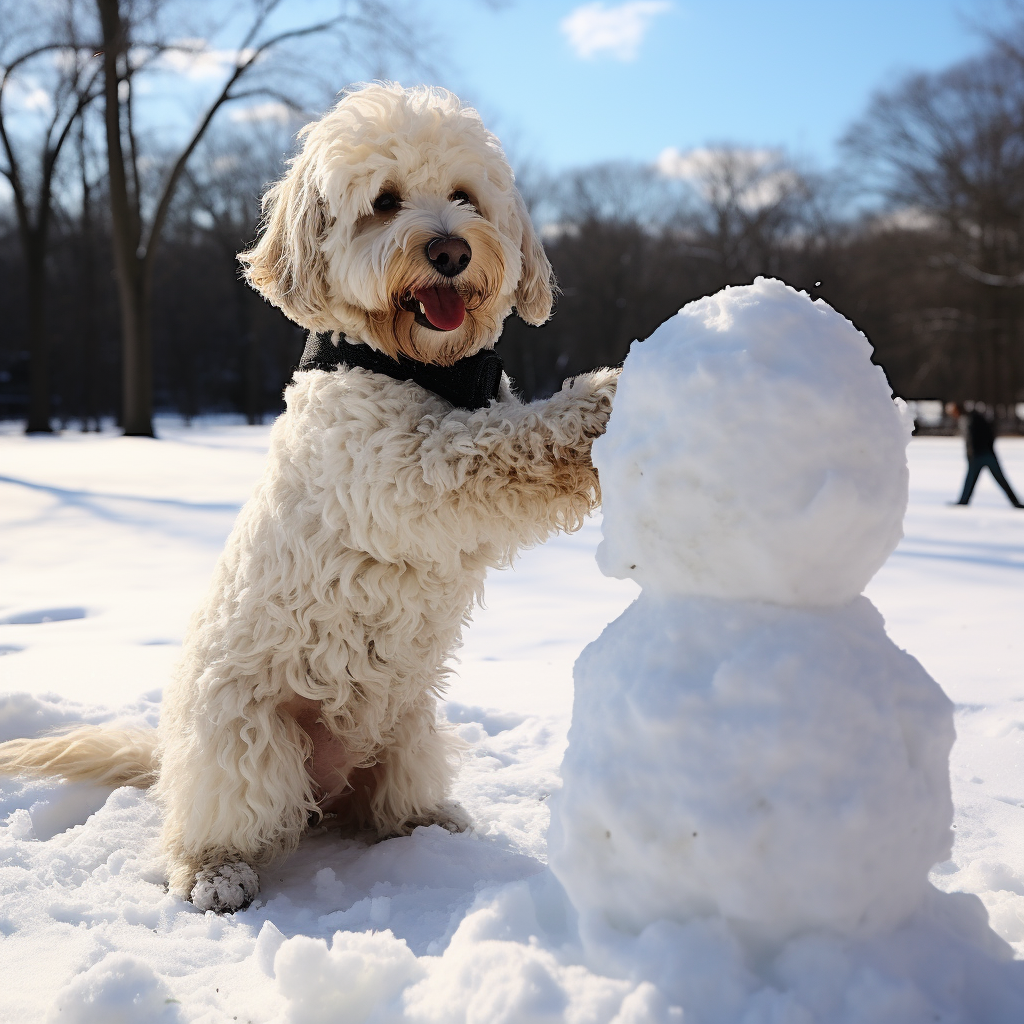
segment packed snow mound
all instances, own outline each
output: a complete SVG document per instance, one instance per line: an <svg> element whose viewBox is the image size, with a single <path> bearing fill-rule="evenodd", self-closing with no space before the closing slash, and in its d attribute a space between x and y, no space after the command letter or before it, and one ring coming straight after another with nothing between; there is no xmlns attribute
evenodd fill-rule
<svg viewBox="0 0 1024 1024"><path fill-rule="evenodd" d="M858 939L892 934L923 906L930 868L950 855L952 812L948 760L954 737L952 704L918 663L888 640L881 617L860 591L899 542L908 496L907 444L912 432L863 336L838 313L777 281L762 279L688 305L628 354L607 433L594 447L605 503L599 563L606 573L640 581L642 594L577 660L573 718L549 835L550 864L580 915L581 935L638 934L660 922L720 921L739 941L761 949L818 931Z"/></svg>
<svg viewBox="0 0 1024 1024"><path fill-rule="evenodd" d="M871 345L851 323L827 305L774 280L759 278L751 286L733 287L689 304L641 343L635 341L624 366L607 432L594 445L593 458L602 479L604 540L598 552L599 566L610 576L633 579L662 593L691 594L809 606L838 604L857 596L899 542L909 486L905 451L913 426L903 407L895 402L882 370L870 362Z"/></svg>
<svg viewBox="0 0 1024 1024"><path fill-rule="evenodd" d="M802 609L701 598L656 599L645 593L580 656L575 669L576 705L549 837L550 864L582 915L599 915L607 925L634 934L656 921L721 915L744 936L776 942L817 927L858 937L890 930L909 917L921 901L930 867L950 856L952 812L947 760L954 737L951 703L917 661L890 642L878 613L865 597L836 609Z"/></svg>
<svg viewBox="0 0 1024 1024"><path fill-rule="evenodd" d="M147 964L126 953L115 952L76 976L58 995L47 1019L47 1024L66 1022L73 1024L138 1024L142 1021L152 1024L184 1024L176 998L172 998L166 985Z"/></svg>

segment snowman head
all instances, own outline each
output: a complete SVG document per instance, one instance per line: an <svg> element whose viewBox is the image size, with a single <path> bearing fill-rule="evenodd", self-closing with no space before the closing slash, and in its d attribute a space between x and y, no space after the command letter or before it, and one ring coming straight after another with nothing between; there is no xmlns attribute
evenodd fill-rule
<svg viewBox="0 0 1024 1024"><path fill-rule="evenodd" d="M871 345L851 323L827 305L774 280L759 278L752 285L730 288L686 306L645 341L632 346L621 377L607 433L595 443L593 455L602 482L604 539L598 551L598 563L607 575L632 578L651 591L808 606L840 604L858 595L901 538L908 484L906 448L913 426L902 402L894 401L883 371L871 362Z"/></svg>

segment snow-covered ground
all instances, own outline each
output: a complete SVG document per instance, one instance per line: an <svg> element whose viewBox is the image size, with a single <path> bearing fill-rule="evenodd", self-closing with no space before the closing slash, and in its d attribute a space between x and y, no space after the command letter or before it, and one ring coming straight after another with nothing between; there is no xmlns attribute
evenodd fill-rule
<svg viewBox="0 0 1024 1024"><path fill-rule="evenodd" d="M548 796L556 789L571 709L573 661L639 593L635 583L604 578L593 560L601 529L595 520L573 537L552 540L488 582L487 608L477 612L450 687L447 713L469 745L456 793L475 821L473 831L453 837L437 827L371 847L328 834L310 836L295 855L265 874L259 902L233 917L206 915L164 892L155 847L158 818L145 792L0 779L0 1020L14 1022L273 1021L588 1022L682 1020L647 980L596 973L581 963L554 879L545 869ZM0 740L75 721L157 720L161 690L184 630L238 509L259 473L270 429L208 423L185 428L168 421L159 425L160 441L71 433L28 439L6 424L0 442ZM945 505L957 496L964 468L961 442L954 438L921 438L910 443L911 497L904 541L867 589L895 642L918 658L956 704L957 739L951 761L956 837L953 858L932 873L936 887L979 895L995 930L1024 958L1024 559L1024 519L985 476L969 509ZM1010 479L1024 491L1024 439L1002 439L997 446ZM756 1020L774 1020L763 1000Z"/></svg>

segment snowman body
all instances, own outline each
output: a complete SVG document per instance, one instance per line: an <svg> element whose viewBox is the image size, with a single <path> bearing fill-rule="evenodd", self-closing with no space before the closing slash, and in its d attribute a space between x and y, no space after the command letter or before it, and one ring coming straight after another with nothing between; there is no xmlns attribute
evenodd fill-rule
<svg viewBox="0 0 1024 1024"><path fill-rule="evenodd" d="M607 433L593 448L604 495L603 541L597 557L604 572L641 582L642 594L576 661L573 720L549 836L550 864L580 914L582 932L611 928L636 935L656 921L722 916L743 937L775 943L812 928L864 936L894 929L921 905L930 867L950 854L952 813L947 760L954 736L951 703L918 663L888 640L880 614L860 592L899 541L907 498L906 445L911 431L862 335L835 311L776 281L759 280L689 305L629 353Z"/></svg>

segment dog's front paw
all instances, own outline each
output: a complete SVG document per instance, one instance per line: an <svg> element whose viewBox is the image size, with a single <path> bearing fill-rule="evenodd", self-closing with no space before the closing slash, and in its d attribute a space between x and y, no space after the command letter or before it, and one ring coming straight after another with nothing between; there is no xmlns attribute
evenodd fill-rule
<svg viewBox="0 0 1024 1024"><path fill-rule="evenodd" d="M255 870L244 861L234 861L214 867L205 868L197 873L195 883L191 891L190 900L200 911L212 910L219 913L230 913L247 908L259 891L259 878Z"/></svg>
<svg viewBox="0 0 1024 1024"><path fill-rule="evenodd" d="M578 395L591 395L609 400L614 396L622 367L604 367L579 375L564 382L563 390L567 389Z"/></svg>
<svg viewBox="0 0 1024 1024"><path fill-rule="evenodd" d="M611 411L621 368L603 368L572 378L563 385L562 394L570 398L583 419L584 435L591 438L603 433Z"/></svg>
<svg viewBox="0 0 1024 1024"><path fill-rule="evenodd" d="M472 820L463 806L455 801L449 801L424 814L406 819L402 828L383 837L388 838L410 834L417 828L426 826L439 825L451 833L459 833L468 830L472 825Z"/></svg>
<svg viewBox="0 0 1024 1024"><path fill-rule="evenodd" d="M457 802L451 801L442 805L429 815L426 824L438 824L451 833L460 833L469 829L472 824L472 820L463 806Z"/></svg>

